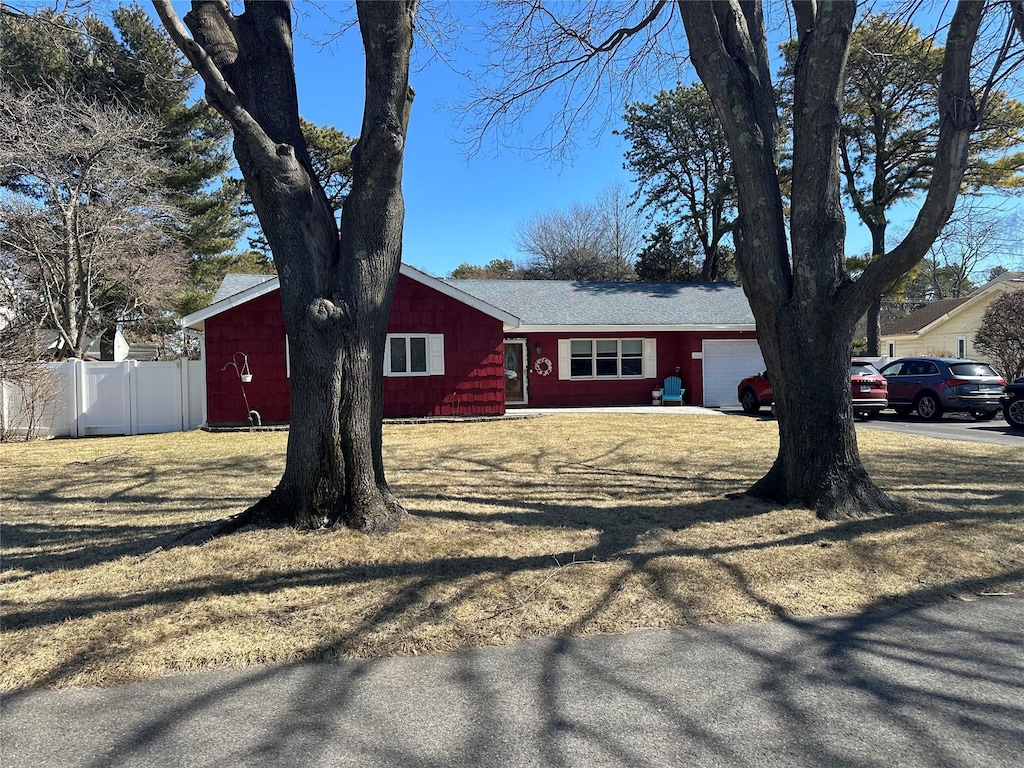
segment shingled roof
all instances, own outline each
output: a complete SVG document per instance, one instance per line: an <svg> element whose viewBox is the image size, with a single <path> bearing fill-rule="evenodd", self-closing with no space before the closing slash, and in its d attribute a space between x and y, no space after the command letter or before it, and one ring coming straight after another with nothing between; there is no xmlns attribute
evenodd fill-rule
<svg viewBox="0 0 1024 768"><path fill-rule="evenodd" d="M225 276L210 303L214 304L224 299L276 278L276 274L244 274L230 273Z"/></svg>
<svg viewBox="0 0 1024 768"><path fill-rule="evenodd" d="M748 326L752 329L755 321L742 288L732 283L609 282L502 280L447 280L450 285L517 316L524 326Z"/></svg>
<svg viewBox="0 0 1024 768"><path fill-rule="evenodd" d="M905 316L891 319L883 324L881 331L883 335L898 335L915 333L929 325L957 307L968 301L970 297L960 297L962 298L937 300L921 307L910 314Z"/></svg>
<svg viewBox="0 0 1024 768"><path fill-rule="evenodd" d="M619 282L491 280L446 280L448 285L516 317L523 326L632 326L719 327L754 326L754 318L742 289L733 283L683 283L623 281ZM213 298L212 304L274 279L274 275L228 274Z"/></svg>

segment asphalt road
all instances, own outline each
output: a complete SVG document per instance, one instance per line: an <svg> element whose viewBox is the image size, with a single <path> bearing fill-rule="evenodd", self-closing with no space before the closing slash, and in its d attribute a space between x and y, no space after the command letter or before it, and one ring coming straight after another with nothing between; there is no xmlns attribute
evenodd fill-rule
<svg viewBox="0 0 1024 768"><path fill-rule="evenodd" d="M1001 412L995 419L985 422L976 421L968 415L953 413L946 414L937 422L926 422L913 414L903 418L890 411L885 411L871 421L856 421L858 428L876 429L943 439L989 443L1024 448L1024 431L1011 429L1002 417ZM722 410L723 412L748 418L774 419L769 408L762 408L758 414L750 415L744 413L737 407Z"/></svg>
<svg viewBox="0 0 1024 768"><path fill-rule="evenodd" d="M987 597L836 618L637 631L625 635L531 640L506 647L444 655L359 662L309 663L190 675L112 689L41 692L6 696L0 716L3 768L197 766L416 766L453 768L527 766L780 766L1005 768L1024 764L1024 598Z"/></svg>

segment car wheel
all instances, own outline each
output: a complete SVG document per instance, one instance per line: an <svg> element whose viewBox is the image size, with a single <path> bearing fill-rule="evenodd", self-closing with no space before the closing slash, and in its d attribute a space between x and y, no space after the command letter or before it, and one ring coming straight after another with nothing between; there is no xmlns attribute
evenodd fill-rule
<svg viewBox="0 0 1024 768"><path fill-rule="evenodd" d="M760 405L756 394L753 390L748 388L743 391L740 398L743 411L749 414L755 414L760 410Z"/></svg>
<svg viewBox="0 0 1024 768"><path fill-rule="evenodd" d="M1012 427L1019 429L1024 429L1024 397L1017 397L1004 404L1003 409L1004 420Z"/></svg>
<svg viewBox="0 0 1024 768"><path fill-rule="evenodd" d="M927 421L935 421L940 419L943 413L943 409L935 395L927 392L918 396L915 407L918 414L921 418Z"/></svg>
<svg viewBox="0 0 1024 768"><path fill-rule="evenodd" d="M975 411L971 414L975 421L989 421L993 419L996 415L997 411Z"/></svg>
<svg viewBox="0 0 1024 768"><path fill-rule="evenodd" d="M913 409L909 407L904 406L894 407L894 409L897 415L901 417L905 417L909 416Z"/></svg>

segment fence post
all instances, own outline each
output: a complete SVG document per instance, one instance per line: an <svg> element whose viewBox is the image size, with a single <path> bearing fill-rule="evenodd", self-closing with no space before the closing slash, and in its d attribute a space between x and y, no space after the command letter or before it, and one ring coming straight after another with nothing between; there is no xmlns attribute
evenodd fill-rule
<svg viewBox="0 0 1024 768"><path fill-rule="evenodd" d="M6 380L0 379L0 434L5 434L8 426L9 415L8 392L8 384Z"/></svg>
<svg viewBox="0 0 1024 768"><path fill-rule="evenodd" d="M190 401L188 359L179 357L175 360L179 370L181 425L181 431L187 431L190 426Z"/></svg>
<svg viewBox="0 0 1024 768"><path fill-rule="evenodd" d="M129 416L129 435L137 435L139 426L139 401L137 368L138 362L134 360L126 360L122 362L125 366L125 374L128 378Z"/></svg>
<svg viewBox="0 0 1024 768"><path fill-rule="evenodd" d="M75 432L79 438L84 436L84 426L82 415L85 410L86 399L85 372L84 361L80 359L74 359L71 361L73 368L73 377L74 426Z"/></svg>

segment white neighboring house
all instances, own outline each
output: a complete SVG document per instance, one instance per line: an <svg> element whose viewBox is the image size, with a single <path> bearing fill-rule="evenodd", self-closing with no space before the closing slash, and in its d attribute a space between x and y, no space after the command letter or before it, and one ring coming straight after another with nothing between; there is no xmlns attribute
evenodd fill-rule
<svg viewBox="0 0 1024 768"><path fill-rule="evenodd" d="M64 340L56 331L48 330L41 330L40 335L40 345L43 349L57 351L65 346ZM119 327L115 335L112 362L119 362L129 359L129 352L130 348ZM84 352L84 359L88 360L99 361L101 353L100 351L101 335L87 337ZM52 352L49 357L57 357Z"/></svg>
<svg viewBox="0 0 1024 768"><path fill-rule="evenodd" d="M1005 272L965 297L935 301L904 317L891 320L883 325L881 336L881 354L888 358L911 356L936 356L967 358L993 363L991 359L973 347L973 338L980 326L985 310L994 299L1009 291L1024 290L1024 272Z"/></svg>

